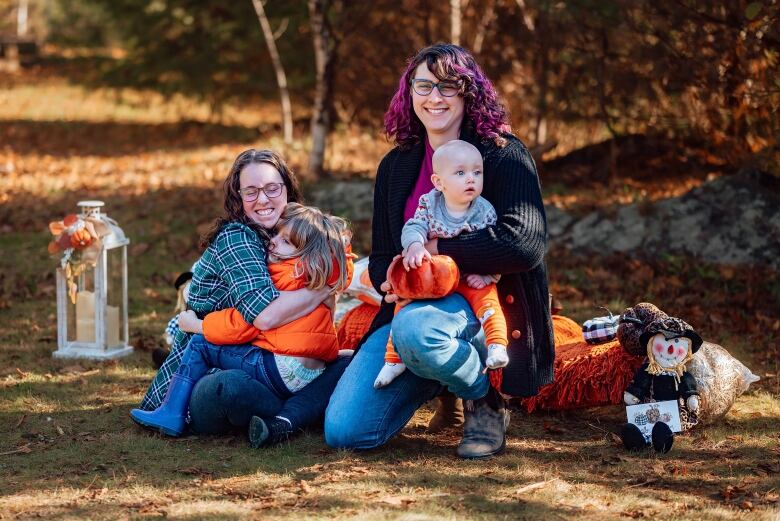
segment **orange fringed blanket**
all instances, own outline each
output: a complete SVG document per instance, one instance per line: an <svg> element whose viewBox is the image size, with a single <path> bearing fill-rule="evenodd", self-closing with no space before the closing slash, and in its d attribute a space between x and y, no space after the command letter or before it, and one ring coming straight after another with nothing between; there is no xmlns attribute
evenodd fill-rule
<svg viewBox="0 0 780 521"><path fill-rule="evenodd" d="M379 306L364 303L362 303L349 311L344 315L337 328L337 337L340 349L354 349L359 341L368 330L372 321L379 310Z"/></svg>
<svg viewBox="0 0 780 521"><path fill-rule="evenodd" d="M539 409L546 410L572 409L593 406L622 403L623 393L642 361L642 357L634 357L624 351L617 340L594 346L583 341L581 325L564 316L553 315L553 322L556 353L554 382L542 388L537 396L522 400L523 407L529 412ZM366 332L379 308L365 303L351 310L345 315L337 329L341 349L352 349Z"/></svg>
<svg viewBox="0 0 780 521"><path fill-rule="evenodd" d="M554 316L554 330L556 346L556 354L553 383L543 387L536 396L522 400L523 407L529 412L539 409L550 410L561 410L622 403L624 391L642 362L642 358L627 354L617 340L595 346L586 343L582 338L581 327L566 317Z"/></svg>

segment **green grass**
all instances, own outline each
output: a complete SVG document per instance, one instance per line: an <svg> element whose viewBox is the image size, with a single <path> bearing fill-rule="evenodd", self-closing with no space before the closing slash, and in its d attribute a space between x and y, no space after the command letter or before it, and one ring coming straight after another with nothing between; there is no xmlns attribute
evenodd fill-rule
<svg viewBox="0 0 780 521"><path fill-rule="evenodd" d="M772 329L780 298L776 283L766 297L754 298L761 286L747 273L728 277L716 268L674 257L650 266L631 259L582 259L557 251L548 256L552 287L566 308L564 313L580 321L601 313L601 304L615 311L652 295L662 307L699 325L707 338L723 344L764 379L742 396L722 422L678 437L670 455L625 453L613 434L624 420L621 406L567 412L527 414L514 409L506 455L487 461L461 461L454 456L460 433L426 434L431 407L421 409L399 436L380 449L357 453L329 449L316 429L281 446L258 451L249 448L243 435L170 439L144 431L131 422L127 412L138 403L154 373L148 350L158 345L176 296L170 282L197 257L198 228L206 225L219 209L219 183L237 152L250 145L278 146L274 135L246 134L261 115L276 111L272 103L222 126L207 124L197 105L168 106L153 96L147 106L134 101L138 93L87 92L51 79L38 83L0 84L0 139L8 142L0 153L0 289L0 519L136 519L158 517L185 519L609 519L646 518L740 520L778 518L780 401L778 382L778 332ZM125 359L106 363L54 360L50 355L56 348L54 261L46 255L47 221L64 216L81 198L102 198L130 238L130 332L137 351ZM329 164L338 172L370 175L388 144L368 131L345 129L335 135ZM297 169L305 163L305 142L299 141L286 151ZM204 125L180 124L177 112L188 108ZM578 194L558 184L552 194L577 200ZM361 250L367 249L365 222L361 221ZM87 132L79 141L68 129Z"/></svg>

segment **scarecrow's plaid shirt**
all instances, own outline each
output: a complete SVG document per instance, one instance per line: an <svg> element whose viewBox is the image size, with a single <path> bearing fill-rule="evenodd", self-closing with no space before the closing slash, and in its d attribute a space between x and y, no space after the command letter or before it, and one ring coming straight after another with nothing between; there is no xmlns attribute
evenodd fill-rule
<svg viewBox="0 0 780 521"><path fill-rule="evenodd" d="M210 312L235 307L248 323L252 322L267 305L279 295L269 275L265 258L265 246L258 235L246 225L239 223L231 223L224 226L216 238L209 246L193 268L193 277L189 291L188 305L201 318ZM171 351L152 382L141 404L143 410L154 410L161 404L168 387L172 375L178 367L191 335L176 328L173 335L174 340Z"/></svg>

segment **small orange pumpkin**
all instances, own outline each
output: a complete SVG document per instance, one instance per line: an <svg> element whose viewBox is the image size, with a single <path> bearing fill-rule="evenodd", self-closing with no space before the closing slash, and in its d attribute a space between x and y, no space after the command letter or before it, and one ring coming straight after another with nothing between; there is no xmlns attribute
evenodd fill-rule
<svg viewBox="0 0 780 521"><path fill-rule="evenodd" d="M84 248L88 246L92 243L93 239L89 232L86 228L81 228L73 233L70 237L70 242L73 247L79 249Z"/></svg>
<svg viewBox="0 0 780 521"><path fill-rule="evenodd" d="M406 271L402 263L402 257L396 258L388 268L387 277L388 282L392 285L394 293L401 299L432 299L445 297L453 293L458 286L460 275L457 265L448 255L433 255L430 261L426 259L420 267Z"/></svg>

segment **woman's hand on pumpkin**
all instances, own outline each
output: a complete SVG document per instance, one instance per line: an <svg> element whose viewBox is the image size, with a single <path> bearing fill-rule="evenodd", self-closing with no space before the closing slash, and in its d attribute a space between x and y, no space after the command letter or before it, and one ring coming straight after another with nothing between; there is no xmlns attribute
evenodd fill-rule
<svg viewBox="0 0 780 521"><path fill-rule="evenodd" d="M394 303L398 300L398 296L394 294L392 286L389 281L384 281L380 286L380 290L386 293L384 297L384 301L388 303Z"/></svg>
<svg viewBox="0 0 780 521"><path fill-rule="evenodd" d="M432 256L422 243L418 242L413 242L405 251L403 257L403 264L406 271L420 267L426 258L429 262Z"/></svg>
<svg viewBox="0 0 780 521"><path fill-rule="evenodd" d="M203 334L203 326L202 328L203 321L198 318L194 311L190 310L186 310L178 315L178 320L177 320L179 329L185 332Z"/></svg>

